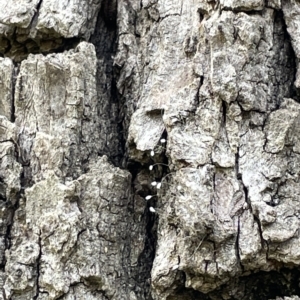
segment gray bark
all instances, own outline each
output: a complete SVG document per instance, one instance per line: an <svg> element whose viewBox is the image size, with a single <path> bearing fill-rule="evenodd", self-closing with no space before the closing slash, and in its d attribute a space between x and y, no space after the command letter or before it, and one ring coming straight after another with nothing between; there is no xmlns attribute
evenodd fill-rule
<svg viewBox="0 0 300 300"><path fill-rule="evenodd" d="M300 70L300 3L295 0L216 0L151 0L17 1L0 0L0 299L23 300L81 299L176 300L203 299L297 299L300 294L299 282L300 248L299 176L300 172Z"/></svg>

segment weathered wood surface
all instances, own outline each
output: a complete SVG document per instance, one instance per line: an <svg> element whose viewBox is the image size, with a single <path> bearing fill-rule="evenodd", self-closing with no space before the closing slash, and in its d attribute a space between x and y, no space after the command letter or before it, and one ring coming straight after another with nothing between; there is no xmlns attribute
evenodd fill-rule
<svg viewBox="0 0 300 300"><path fill-rule="evenodd" d="M79 299L177 300L202 299L297 299L300 258L300 212L299 208L300 140L299 68L300 50L300 2L291 0L229 0L211 1L179 0L59 1L0 1L0 69L0 299L24 300Z"/></svg>

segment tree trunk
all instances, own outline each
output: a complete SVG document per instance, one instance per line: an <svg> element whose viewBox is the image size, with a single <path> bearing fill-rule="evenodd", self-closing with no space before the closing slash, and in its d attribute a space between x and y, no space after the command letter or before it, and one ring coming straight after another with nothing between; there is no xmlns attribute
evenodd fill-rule
<svg viewBox="0 0 300 300"><path fill-rule="evenodd" d="M125 300L147 300L234 299L238 300L299 299L300 231L300 73L298 69L300 54L300 2L296 0L81 0L58 0L10 1L0 0L0 289L0 300L104 299Z"/></svg>

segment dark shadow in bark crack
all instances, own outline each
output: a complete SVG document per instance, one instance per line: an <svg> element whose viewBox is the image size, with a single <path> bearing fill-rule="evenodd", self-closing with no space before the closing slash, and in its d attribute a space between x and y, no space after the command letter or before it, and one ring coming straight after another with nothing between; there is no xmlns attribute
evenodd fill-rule
<svg viewBox="0 0 300 300"><path fill-rule="evenodd" d="M295 83L297 70L296 65L296 55L292 46L291 42L291 38L287 30L287 28L282 11L275 11L274 22L274 44L281 45L281 48L278 48L277 51L278 62L280 61L280 57L283 51L287 53L286 58L286 63L285 68L290 71L293 77L292 84L289 86L287 88L285 97L289 97L292 98L298 102L300 102L300 91L297 91L293 83ZM281 80L278 84L277 91L275 91L274 95L275 99L280 90L280 85L286 85L286 82L282 82L282 77ZM276 74L276 77L279 78L283 74ZM280 104L277 99L277 108ZM280 71L275 67L276 72Z"/></svg>
<svg viewBox="0 0 300 300"><path fill-rule="evenodd" d="M282 297L296 295L300 295L299 279L300 273L299 269L292 269L282 268L277 271L265 272L259 272L240 278L232 279L228 285L224 285L216 291L206 294L201 293L201 292L186 288L183 285L177 289L173 294L167 297L167 300L242 300L272 300L277 298L275 297ZM183 284L184 280L183 278L182 283Z"/></svg>
<svg viewBox="0 0 300 300"><path fill-rule="evenodd" d="M105 1L100 11L96 25L95 31L90 40L90 42L94 44L98 60L97 69L97 79L98 109L98 114L101 121L101 135L106 141L104 146L98 154L101 156L106 155L115 166L121 167L121 162L124 155L125 142L124 131L122 125L122 116L124 113L118 94L116 86L116 76L114 66L114 58L117 48L116 40L117 38L117 34L116 21L113 16L116 13L112 11L106 11L105 9L113 10L112 4L104 4L109 1Z"/></svg>
<svg viewBox="0 0 300 300"><path fill-rule="evenodd" d="M220 300L224 299L231 300L267 300L276 299L276 297L280 297L296 295L300 295L300 289L299 284L300 272L297 268L292 269L282 268L277 271L265 272L263 271L251 274L251 275L232 280L229 285L225 285L213 293L208 294L209 298L207 298L213 300L217 299Z"/></svg>

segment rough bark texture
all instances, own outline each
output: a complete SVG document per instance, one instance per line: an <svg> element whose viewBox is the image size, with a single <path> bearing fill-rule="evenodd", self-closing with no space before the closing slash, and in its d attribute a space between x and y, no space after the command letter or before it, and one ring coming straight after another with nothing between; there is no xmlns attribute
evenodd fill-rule
<svg viewBox="0 0 300 300"><path fill-rule="evenodd" d="M300 2L296 0L118 0L57 0L23 1L0 0L0 296L0 300L104 299L145 300L234 299L238 300L299 299L300 231L300 66Z"/></svg>

